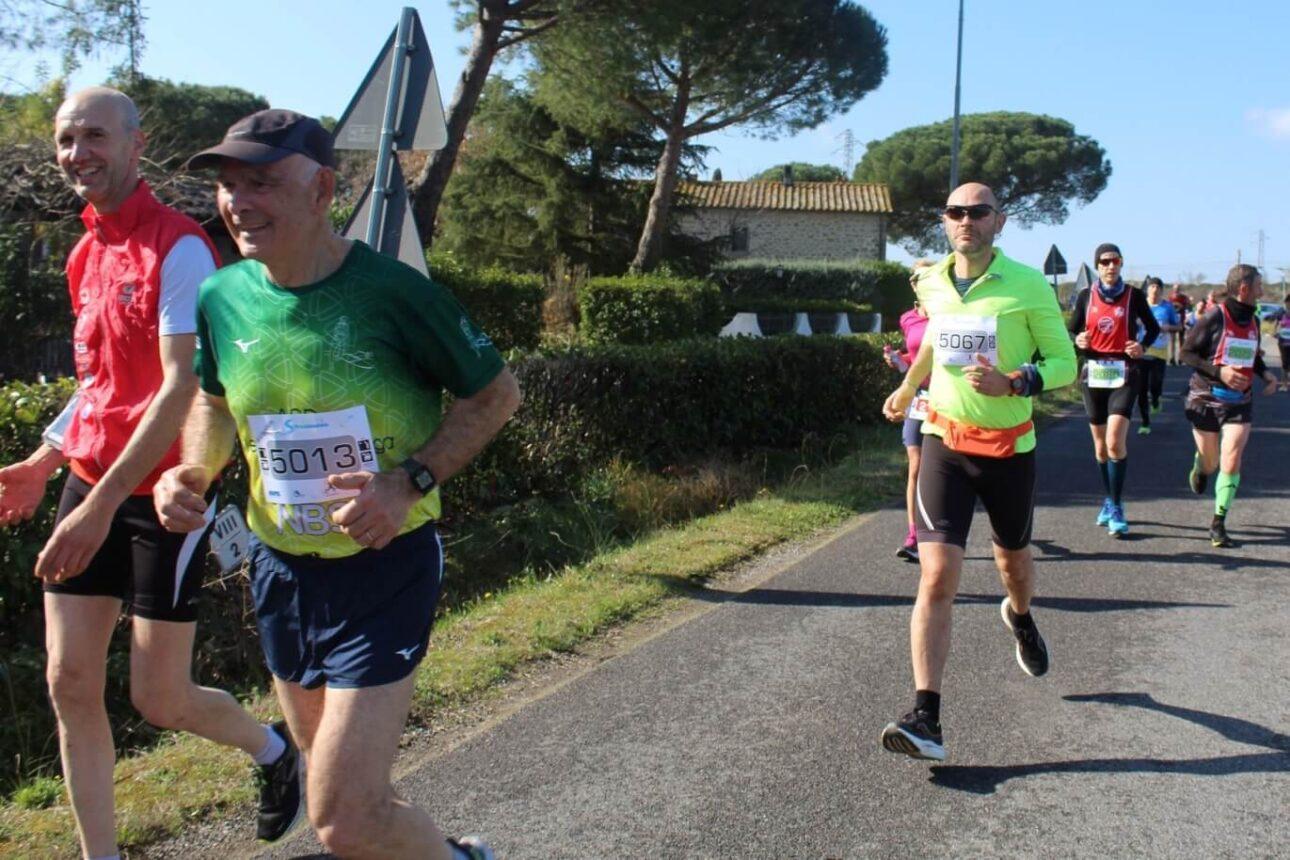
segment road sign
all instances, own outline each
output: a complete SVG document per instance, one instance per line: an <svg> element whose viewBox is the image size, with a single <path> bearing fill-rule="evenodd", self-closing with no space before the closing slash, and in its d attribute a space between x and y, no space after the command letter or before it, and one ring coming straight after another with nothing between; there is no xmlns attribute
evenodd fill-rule
<svg viewBox="0 0 1290 860"><path fill-rule="evenodd" d="M395 28L334 129L335 149L377 151L391 94L390 80L397 64L405 67L396 95L393 146L399 150L435 150L443 148L447 140L447 131L437 78L429 45L415 10L406 9L404 14L411 12L406 43L401 51L397 52L399 28Z"/></svg>
<svg viewBox="0 0 1290 860"><path fill-rule="evenodd" d="M1062 275L1067 273L1067 266L1066 262L1055 244L1051 246L1043 266L1043 271L1045 275L1050 276Z"/></svg>
<svg viewBox="0 0 1290 860"><path fill-rule="evenodd" d="M360 238L371 247L426 272L421 241L409 207L407 190L395 151L441 149L447 142L447 132L430 48L415 9L404 7L397 25L337 125L334 135L336 149L376 150L377 156L373 178L343 233L348 238Z"/></svg>
<svg viewBox="0 0 1290 860"><path fill-rule="evenodd" d="M385 196L385 211L380 223L380 233L375 242L368 243L379 252L395 258L428 276L424 252L411 210L405 181L397 159L392 159L389 186ZM345 238L367 241L366 234L372 218L372 183L369 183L342 232Z"/></svg>

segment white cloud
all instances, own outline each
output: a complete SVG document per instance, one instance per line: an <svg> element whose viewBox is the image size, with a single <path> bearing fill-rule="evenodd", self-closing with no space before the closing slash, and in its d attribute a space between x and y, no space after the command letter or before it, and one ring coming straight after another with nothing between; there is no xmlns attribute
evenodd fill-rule
<svg viewBox="0 0 1290 860"><path fill-rule="evenodd" d="M1246 118L1260 133L1274 138L1290 140L1290 108L1254 108L1246 111Z"/></svg>

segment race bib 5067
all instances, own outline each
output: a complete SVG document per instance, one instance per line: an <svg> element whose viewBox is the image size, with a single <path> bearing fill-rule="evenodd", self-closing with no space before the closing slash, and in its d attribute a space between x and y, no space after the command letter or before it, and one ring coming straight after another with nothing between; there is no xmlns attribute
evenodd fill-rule
<svg viewBox="0 0 1290 860"><path fill-rule="evenodd" d="M956 314L944 314L933 317L935 359L938 364L952 366L965 366L975 364L977 353L983 354L991 364L998 364L997 317Z"/></svg>

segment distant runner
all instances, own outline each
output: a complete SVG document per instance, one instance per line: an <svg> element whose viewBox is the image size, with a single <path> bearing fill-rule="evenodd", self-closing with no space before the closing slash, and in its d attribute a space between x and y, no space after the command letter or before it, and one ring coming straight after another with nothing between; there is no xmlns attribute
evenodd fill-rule
<svg viewBox="0 0 1290 860"><path fill-rule="evenodd" d="M1149 278L1145 285L1148 303L1161 331L1154 341L1147 341L1143 328L1139 324L1138 339L1146 347L1142 360L1142 383L1139 387L1137 401L1141 422L1138 431L1139 435L1148 435L1151 431L1151 414L1161 410L1160 403L1171 341L1175 333L1182 330L1181 322L1172 303L1163 298L1163 282L1158 278Z"/></svg>
<svg viewBox="0 0 1290 860"><path fill-rule="evenodd" d="M918 550L915 526L915 490L921 459L922 422L926 417L927 398L926 394L927 380L921 384L918 395L911 404L902 426L902 441L907 452L908 470L906 493L907 531L903 544L897 551L897 556L911 562L918 562ZM928 322L927 316L916 300L914 307L902 314L899 323L905 340L905 349L898 354L888 346L884 348L884 359L889 366L902 373L906 371L918 353ZM931 261L921 260L913 263L910 283L916 291L919 273L931 266Z"/></svg>
<svg viewBox="0 0 1290 860"><path fill-rule="evenodd" d="M1129 528L1123 507L1122 495L1127 471L1127 435L1138 388L1142 383L1139 360L1143 354L1143 346L1131 336L1141 323L1144 342L1153 342L1159 335L1159 327L1144 294L1128 287L1120 276L1124 258L1116 244L1104 243L1096 248L1095 257L1099 280L1079 293L1069 321L1069 329L1085 361L1080 377L1082 391L1105 498L1096 520L1097 525L1107 527L1110 534L1117 537L1126 534Z"/></svg>
<svg viewBox="0 0 1290 860"><path fill-rule="evenodd" d="M1256 305L1262 293L1262 277L1253 265L1236 265L1226 275L1226 299L1207 311L1185 338L1182 361L1194 368L1185 412L1193 427L1196 450L1188 484L1196 495L1204 494L1211 474L1220 470L1215 486L1215 509L1209 532L1212 545L1219 548L1236 546L1226 531L1226 520L1239 486L1242 455L1251 433L1253 381L1256 376L1265 383L1263 395L1276 393L1279 381L1264 363Z"/></svg>
<svg viewBox="0 0 1290 860"><path fill-rule="evenodd" d="M1290 386L1290 293L1284 297L1284 307L1282 315L1277 322L1276 332L1281 361L1282 377L1282 386L1283 390Z"/></svg>
<svg viewBox="0 0 1290 860"><path fill-rule="evenodd" d="M950 646L951 618L974 508L980 499L992 526L995 562L1007 593L999 607L1004 622L1014 637L1016 661L1027 674L1038 677L1049 671L1049 653L1030 613L1035 568L1029 546L1033 521L1036 436L1032 419L1032 398L1041 391L1070 384L1075 379L1075 357L1053 290L1039 271L1012 261L992 245L1006 220L990 187L972 182L953 190L943 211L943 227L955 252L931 268L919 279L918 298L932 319L915 361L900 387L887 398L883 411L889 420L902 422L922 380L932 374L916 497L921 579L911 621L911 646L915 691L914 709L883 729L880 740L884 749L922 759L942 760L946 756L940 719L942 677Z"/></svg>

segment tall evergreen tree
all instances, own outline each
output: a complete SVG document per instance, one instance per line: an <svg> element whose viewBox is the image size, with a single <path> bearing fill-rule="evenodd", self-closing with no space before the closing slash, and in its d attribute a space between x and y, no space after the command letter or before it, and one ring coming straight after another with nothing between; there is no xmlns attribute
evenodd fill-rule
<svg viewBox="0 0 1290 860"><path fill-rule="evenodd" d="M616 0L562 24L535 43L537 97L559 120L578 124L628 116L644 120L664 144L654 171L654 189L633 260L633 269L648 270L657 262L673 199L683 146L696 137L731 127L744 127L770 135L815 126L851 105L881 83L887 68L885 31L864 8L845 0L655 0Z"/></svg>

